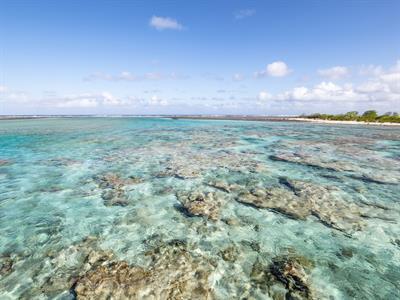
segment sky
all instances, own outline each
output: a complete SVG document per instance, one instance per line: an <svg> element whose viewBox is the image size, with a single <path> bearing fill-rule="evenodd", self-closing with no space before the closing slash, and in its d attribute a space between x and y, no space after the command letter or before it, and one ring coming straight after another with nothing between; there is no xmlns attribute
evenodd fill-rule
<svg viewBox="0 0 400 300"><path fill-rule="evenodd" d="M314 0L238 1L232 0L166 1L82 1L74 0L62 1L0 0L0 114L249 114L288 115L317 113L338 113L374 109L381 113L400 110L400 0Z"/></svg>

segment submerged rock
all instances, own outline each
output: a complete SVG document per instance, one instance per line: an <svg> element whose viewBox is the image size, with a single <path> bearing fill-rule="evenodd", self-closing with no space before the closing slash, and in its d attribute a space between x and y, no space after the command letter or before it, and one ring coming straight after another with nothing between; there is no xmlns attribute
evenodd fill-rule
<svg viewBox="0 0 400 300"><path fill-rule="evenodd" d="M212 220L217 220L219 217L219 213L221 205L221 200L220 196L216 193L212 192L208 192L202 193L204 192L193 191L195 192L183 193L178 193L177 196L179 200L189 215L198 216L202 216Z"/></svg>
<svg viewBox="0 0 400 300"><path fill-rule="evenodd" d="M11 164L12 163L8 160L0 159L0 166L3 166Z"/></svg>
<svg viewBox="0 0 400 300"><path fill-rule="evenodd" d="M250 275L250 279L253 286L258 288L267 293L274 299L315 299L306 270L311 266L307 264L303 265L302 262L305 259L297 259L296 257L282 256L274 258L269 265L263 265L258 259L253 265Z"/></svg>
<svg viewBox="0 0 400 300"><path fill-rule="evenodd" d="M230 193L234 191L238 191L241 188L240 185L236 184L229 184L228 182L221 180L215 180L217 181L212 181L208 182L208 185L212 187L227 193Z"/></svg>
<svg viewBox="0 0 400 300"><path fill-rule="evenodd" d="M208 146L200 148L196 147L194 149L192 142L188 141L171 146L164 150L170 154L169 159L163 164L164 168L155 174L156 177L172 177L180 179L192 179L201 177L210 170L215 170L219 169L249 172L265 172L266 166L256 159L254 153L240 153L224 148L217 148L222 146L226 147L230 145L230 142L226 143L222 141L213 141L207 136L207 141L201 140L197 140L195 136L192 136L191 139Z"/></svg>
<svg viewBox="0 0 400 300"><path fill-rule="evenodd" d="M43 269L49 268L48 276L43 278L35 278L35 282L41 282L40 288L40 292L50 298L54 298L61 293L65 291L68 291L72 284L82 275L89 270L113 259L113 253L110 251L105 251L98 248L96 238L89 236L84 240L76 244L65 248L60 251L56 251L52 250L47 253L47 258L46 262L43 266Z"/></svg>
<svg viewBox="0 0 400 300"><path fill-rule="evenodd" d="M261 248L260 243L256 241L254 241L242 240L241 243L243 246L248 247L253 251L258 252L260 252Z"/></svg>
<svg viewBox="0 0 400 300"><path fill-rule="evenodd" d="M0 257L0 277L5 276L11 273L13 268L14 262L14 260L9 255L5 255Z"/></svg>
<svg viewBox="0 0 400 300"><path fill-rule="evenodd" d="M101 196L104 201L105 206L124 206L128 205L128 201L125 198L125 192L123 189L117 188L119 189L113 189L105 190L102 194Z"/></svg>
<svg viewBox="0 0 400 300"><path fill-rule="evenodd" d="M288 292L289 299L312 299L311 290L309 286L308 279L303 267L296 259L290 258L285 257L283 258L277 258L273 260L269 267L270 272L274 278L276 280L280 282L284 285Z"/></svg>
<svg viewBox="0 0 400 300"><path fill-rule="evenodd" d="M281 177L281 184L285 187L275 187L263 189L254 189L249 192L240 193L237 200L242 203L249 204L258 208L264 208L279 212L294 219L304 219L312 215L318 218L320 222L329 227L349 233L360 230L363 225L362 216L363 209L359 206L351 202L347 202L339 196L335 194L338 190L332 187L316 185L312 183L298 180L289 180Z"/></svg>
<svg viewBox="0 0 400 300"><path fill-rule="evenodd" d="M230 246L220 251L220 255L223 259L224 260L228 262L235 262L237 259L239 255L239 250L234 246Z"/></svg>
<svg viewBox="0 0 400 300"><path fill-rule="evenodd" d="M391 242L393 245L398 247L399 249L400 247L400 239L395 238L397 239L392 239Z"/></svg>
<svg viewBox="0 0 400 300"><path fill-rule="evenodd" d="M209 276L214 267L204 257L191 255L184 243L169 243L152 250L147 253L151 260L150 266L147 268L129 265L126 261L111 261L91 269L77 280L71 289L78 299L189 299L213 299L212 290L208 281Z"/></svg>
<svg viewBox="0 0 400 300"><path fill-rule="evenodd" d="M64 167L68 167L81 164L80 163L80 161L66 157L55 157L57 158L52 158L44 160L41 160L40 163L47 166Z"/></svg>
<svg viewBox="0 0 400 300"><path fill-rule="evenodd" d="M240 193L238 199L239 202L249 204L261 208L268 208L286 215L293 218L298 219L305 219L309 214L309 208L307 200L302 198L297 197L289 191L283 188L275 187L276 188L264 189L254 189L249 192Z"/></svg>
<svg viewBox="0 0 400 300"><path fill-rule="evenodd" d="M364 224L362 217L363 208L354 203L345 200L339 195L334 193L340 191L333 187L316 185L311 183L297 180L292 180L282 179L282 182L292 190L297 197L304 199L306 199L309 205L309 213L318 218L320 222L329 227L349 233L361 230Z"/></svg>
<svg viewBox="0 0 400 300"><path fill-rule="evenodd" d="M199 177L202 171L201 168L179 167L181 168L177 168L173 174L174 177L181 179L190 179L194 178Z"/></svg>
<svg viewBox="0 0 400 300"><path fill-rule="evenodd" d="M142 182L140 178L132 176L126 179L122 178L118 175L113 173L109 173L102 176L95 177L95 179L101 188L110 188L112 189L125 186L134 184Z"/></svg>
<svg viewBox="0 0 400 300"><path fill-rule="evenodd" d="M72 290L78 299L111 299L109 298L120 299L135 298L139 299L138 288L142 283L141 280L147 276L146 272L142 268L136 267L131 267L124 261L119 262L114 262L110 263L105 266L100 266L88 272L73 285Z"/></svg>
<svg viewBox="0 0 400 300"><path fill-rule="evenodd" d="M343 161L326 159L306 154L296 152L294 153L278 153L269 157L271 160L280 161L297 164L330 171L342 172L346 172L346 176L350 178L359 180L367 183L388 184L398 184L400 178L398 175L398 168L393 160L388 161L381 158L376 159L372 162L368 161L367 163L374 165L374 172L366 172L365 170L351 162L342 160ZM360 157L352 157L352 160L356 160ZM373 154L369 153L367 154L373 157ZM353 152L351 156L355 156Z"/></svg>
<svg viewBox="0 0 400 300"><path fill-rule="evenodd" d="M340 161L324 161L313 156L303 154L299 153L280 153L275 155L271 155L269 158L275 161L280 161L298 164L315 168L324 169L332 171L356 171L360 169L348 162Z"/></svg>
<svg viewBox="0 0 400 300"><path fill-rule="evenodd" d="M379 172L372 173L368 173L364 172L361 174L352 174L348 176L351 178L356 179L367 183L384 184L399 184L400 180L400 176L397 176L392 173L388 172L384 172L387 174L382 174L382 172L377 171Z"/></svg>
<svg viewBox="0 0 400 300"><path fill-rule="evenodd" d="M124 179L116 174L110 173L103 176L100 176L95 178L100 188L104 189L101 196L106 206L125 206L129 204L126 195L126 186L142 182L141 178L135 177L131 177Z"/></svg>

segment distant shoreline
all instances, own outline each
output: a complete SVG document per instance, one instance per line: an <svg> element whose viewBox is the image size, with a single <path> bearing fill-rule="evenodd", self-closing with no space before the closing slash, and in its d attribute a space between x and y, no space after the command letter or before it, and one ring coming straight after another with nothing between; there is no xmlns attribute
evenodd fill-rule
<svg viewBox="0 0 400 300"><path fill-rule="evenodd" d="M276 122L293 121L297 121L295 117L268 116L245 115L175 115L171 116L165 116L165 118L180 119L206 120L227 120L248 121L265 121Z"/></svg>
<svg viewBox="0 0 400 300"><path fill-rule="evenodd" d="M185 116L171 116L168 118L179 119L188 119L211 120L231 120L254 121L282 122L304 122L324 124L333 124L356 125L361 125L384 126L400 126L400 123L395 123L385 122L387 123L356 121L340 121L332 120L314 119L299 117L291 117L269 116L251 116L225 115L203 115L189 115Z"/></svg>
<svg viewBox="0 0 400 300"><path fill-rule="evenodd" d="M268 116L246 115L46 115L4 116L0 116L0 120L25 120L36 119L59 118L83 118L87 117L98 118L106 117L113 118L156 118L181 119L206 120L223 120L246 121L282 122L303 122L325 124L361 125L382 126L400 126L400 123L382 122L346 121L333 120L315 119L292 116Z"/></svg>
<svg viewBox="0 0 400 300"><path fill-rule="evenodd" d="M297 121L306 122L316 123L327 124L337 124L356 125L364 125L383 126L400 126L400 123L384 122L375 122L355 121L350 121L330 120L317 119L303 118L299 117L297 118L292 118Z"/></svg>

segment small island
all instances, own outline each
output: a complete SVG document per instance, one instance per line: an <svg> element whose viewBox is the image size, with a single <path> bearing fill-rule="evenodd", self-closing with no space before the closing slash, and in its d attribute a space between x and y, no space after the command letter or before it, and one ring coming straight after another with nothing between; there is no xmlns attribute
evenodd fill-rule
<svg viewBox="0 0 400 300"><path fill-rule="evenodd" d="M388 112L384 114L380 115L374 110L367 110L361 115L356 111L351 111L344 114L322 114L318 113L306 116L304 118L316 120L335 121L351 121L371 123L400 123L400 115L396 112Z"/></svg>

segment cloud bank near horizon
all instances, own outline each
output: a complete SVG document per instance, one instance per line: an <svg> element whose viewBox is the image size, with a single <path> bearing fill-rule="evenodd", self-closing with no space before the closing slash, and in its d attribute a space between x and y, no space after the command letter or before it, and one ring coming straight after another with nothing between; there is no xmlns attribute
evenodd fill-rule
<svg viewBox="0 0 400 300"><path fill-rule="evenodd" d="M324 80L311 85L300 85L274 93L270 92L266 83L265 88L257 92L244 90L233 90L220 88L212 92L213 96L195 95L188 92L186 97L166 96L161 90L145 91L141 93L120 95L106 91L91 93L68 94L59 96L53 95L41 97L33 97L27 92L18 91L6 86L0 86L0 101L4 106L8 103L28 106L44 107L48 109L82 109L89 112L100 108L106 110L112 108L128 113L131 109L138 112L142 109L151 108L156 111L171 113L192 113L190 109L195 109L200 113L212 113L225 111L237 113L262 112L273 111L275 107L287 108L291 107L307 113L326 108L330 109L336 106L341 107L343 111L350 109L374 108L379 110L400 110L400 59L394 65L386 69L382 66L362 66L358 67L361 80L356 85L350 81L334 82L344 78L351 79L347 67L342 66L316 70L316 80L320 76L333 80ZM134 83L143 80L174 80L183 79L190 80L190 77L179 77L172 72L168 75L161 75L157 73L151 73L141 76L134 76L131 72L124 71L117 75L109 75L100 73L90 76L84 80L102 80L117 83L122 81ZM234 84L239 85L245 82L262 80L265 76L273 77L277 80L284 80L288 76L294 76L295 71L290 69L286 63L282 61L268 63L264 75L252 77L237 73L233 74L231 80Z"/></svg>

